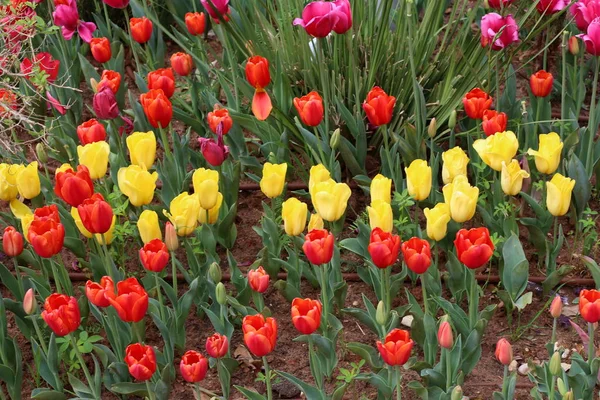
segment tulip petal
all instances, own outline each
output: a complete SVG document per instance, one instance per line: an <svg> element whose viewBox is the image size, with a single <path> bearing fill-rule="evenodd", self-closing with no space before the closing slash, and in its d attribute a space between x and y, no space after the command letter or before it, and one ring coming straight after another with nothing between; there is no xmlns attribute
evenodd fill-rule
<svg viewBox="0 0 600 400"><path fill-rule="evenodd" d="M262 121L267 119L272 109L272 104L271 100L269 96L265 91L257 90L254 95L252 103L252 111L256 118Z"/></svg>

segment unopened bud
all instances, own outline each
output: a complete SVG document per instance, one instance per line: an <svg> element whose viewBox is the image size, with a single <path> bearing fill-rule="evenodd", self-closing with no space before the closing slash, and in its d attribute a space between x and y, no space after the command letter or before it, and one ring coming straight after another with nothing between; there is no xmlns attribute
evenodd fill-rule
<svg viewBox="0 0 600 400"><path fill-rule="evenodd" d="M333 133L330 139L330 148L334 150L338 148L340 143L341 137L340 129L338 127Z"/></svg>
<svg viewBox="0 0 600 400"><path fill-rule="evenodd" d="M453 388L451 395L451 400L462 400L463 396L463 391L461 386L458 385Z"/></svg>
<svg viewBox="0 0 600 400"><path fill-rule="evenodd" d="M43 143L39 142L36 146L36 153L37 157L40 162L40 163L44 164L48 162L48 156Z"/></svg>
<svg viewBox="0 0 600 400"><path fill-rule="evenodd" d="M561 362L561 358L559 352L555 352L551 358L549 368L550 372L553 376L557 376L561 375L562 371Z"/></svg>
<svg viewBox="0 0 600 400"><path fill-rule="evenodd" d="M30 288L25 294L25 295L23 299L23 308L26 314L29 315L33 314L36 311L37 305L34 292L32 288Z"/></svg>
<svg viewBox="0 0 600 400"><path fill-rule="evenodd" d="M221 305L225 305L227 302L226 288L222 282L219 282L216 286L216 298L217 302Z"/></svg>
<svg viewBox="0 0 600 400"><path fill-rule="evenodd" d="M384 326L386 323L388 318L387 311L385 305L383 301L379 301L376 312L376 320L379 325Z"/></svg>
<svg viewBox="0 0 600 400"><path fill-rule="evenodd" d="M488 0L484 0L483 5L484 9L486 9L486 10L490 8L489 2Z"/></svg>
<svg viewBox="0 0 600 400"><path fill-rule="evenodd" d="M550 306L550 312L551 316L555 319L560 317L562 313L563 303L561 297L558 295L556 295L552 302Z"/></svg>
<svg viewBox="0 0 600 400"><path fill-rule="evenodd" d="M428 134L430 138L434 138L436 136L437 130L437 125L436 118L432 118L428 127Z"/></svg>
<svg viewBox="0 0 600 400"><path fill-rule="evenodd" d="M579 42L577 37L575 36L571 36L569 39L568 44L568 48L570 53L575 56L576 55L578 55L580 50L579 47Z"/></svg>
<svg viewBox="0 0 600 400"><path fill-rule="evenodd" d="M98 92L97 91L98 81L93 78L90 78L90 86L94 93Z"/></svg>
<svg viewBox="0 0 600 400"><path fill-rule="evenodd" d="M557 381L557 387L559 392L563 397L567 392L567 388L562 378L558 378Z"/></svg>
<svg viewBox="0 0 600 400"><path fill-rule="evenodd" d="M568 390L570 391L564 394L562 398L564 400L574 400L573 390Z"/></svg>
<svg viewBox="0 0 600 400"><path fill-rule="evenodd" d="M456 110L453 110L450 115L448 122L448 126L451 131L454 130L455 127L457 122L457 114Z"/></svg>
<svg viewBox="0 0 600 400"><path fill-rule="evenodd" d="M441 347L447 349L452 349L453 345L453 334L452 329L448 321L443 321L440 325L438 332L438 342Z"/></svg>
<svg viewBox="0 0 600 400"><path fill-rule="evenodd" d="M175 251L179 247L179 243L176 230L174 226L173 226L171 222L167 222L165 226L165 243L169 251Z"/></svg>
<svg viewBox="0 0 600 400"><path fill-rule="evenodd" d="M221 269L218 263L214 262L210 265L209 270L209 276L213 283L218 283L221 281L222 277Z"/></svg>

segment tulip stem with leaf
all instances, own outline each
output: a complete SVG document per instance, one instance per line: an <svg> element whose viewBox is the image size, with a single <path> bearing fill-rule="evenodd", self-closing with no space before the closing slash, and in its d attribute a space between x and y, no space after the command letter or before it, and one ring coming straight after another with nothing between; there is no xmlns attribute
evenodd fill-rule
<svg viewBox="0 0 600 400"><path fill-rule="evenodd" d="M96 399L102 398L96 393L96 389L95 382L92 378L89 371L86 363L79 349L78 345L77 340L74 335L72 333L68 334L68 335L74 351L80 364L85 376L91 391L91 395Z"/></svg>
<svg viewBox="0 0 600 400"><path fill-rule="evenodd" d="M396 400L401 400L401 384L402 378L401 369L400 365L395 366L396 384Z"/></svg>

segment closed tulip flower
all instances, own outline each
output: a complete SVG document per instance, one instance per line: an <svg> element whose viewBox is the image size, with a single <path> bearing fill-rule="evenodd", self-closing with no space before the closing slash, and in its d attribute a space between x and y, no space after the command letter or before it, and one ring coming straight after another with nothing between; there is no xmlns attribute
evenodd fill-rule
<svg viewBox="0 0 600 400"><path fill-rule="evenodd" d="M453 335L452 328L448 321L443 321L439 327L437 336L440 347L450 350L453 346Z"/></svg>
<svg viewBox="0 0 600 400"><path fill-rule="evenodd" d="M165 94L162 89L158 89L154 90L151 90L146 93L140 95L140 103L149 122L154 128L160 128L158 127L166 128L171 121L173 113L172 105L169 99Z"/></svg>
<svg viewBox="0 0 600 400"><path fill-rule="evenodd" d="M214 166L218 166L222 165L229 155L229 146L224 145L223 134L217 134L216 140L211 139L202 137L198 139L200 146L201 152L205 159L210 165Z"/></svg>
<svg viewBox="0 0 600 400"><path fill-rule="evenodd" d="M269 198L274 198L279 196L282 194L285 183L285 179L287 170L287 163L277 164L266 162L263 166L263 175L260 184L261 191Z"/></svg>
<svg viewBox="0 0 600 400"><path fill-rule="evenodd" d="M131 31L131 35L134 40L138 43L143 44L149 41L151 37L153 29L153 24L149 19L145 17L139 18L131 18L129 22Z"/></svg>
<svg viewBox="0 0 600 400"><path fill-rule="evenodd" d="M333 235L326 230L322 229L316 229L309 232L305 237L305 242L303 245L303 250L307 258L312 264L319 265L325 264L330 262L333 255L334 246L335 240Z"/></svg>
<svg viewBox="0 0 600 400"><path fill-rule="evenodd" d="M76 298L61 294L55 293L46 298L44 305L44 309L41 314L42 317L51 330L55 333L56 336L63 337L77 330L80 324L80 311Z"/></svg>
<svg viewBox="0 0 600 400"><path fill-rule="evenodd" d="M197 226L200 209L200 204L197 196L188 194L188 192L183 192L172 200L170 204L170 213L164 212L174 226L179 236L188 236L194 231Z"/></svg>
<svg viewBox="0 0 600 400"><path fill-rule="evenodd" d="M103 308L108 307L110 303L108 299L110 296L114 296L114 282L110 276L103 276L100 281L100 283L94 282L90 280L87 281L85 287L85 293L90 303L94 304L95 306Z"/></svg>
<svg viewBox="0 0 600 400"><path fill-rule="evenodd" d="M494 110L485 110L483 114L482 121L482 128L487 137L495 134L499 132L505 132L507 125L507 115L502 112L498 112Z"/></svg>
<svg viewBox="0 0 600 400"><path fill-rule="evenodd" d="M317 212L321 217L324 220L331 222L337 221L339 219L344 215L347 205L348 200L351 195L351 189L346 183L337 183L330 179L330 180L317 184L312 195L313 205Z"/></svg>
<svg viewBox="0 0 600 400"><path fill-rule="evenodd" d="M494 99L488 94L479 88L475 88L469 92L464 96L462 100L465 112L469 118L474 119L482 119L484 112L490 108Z"/></svg>
<svg viewBox="0 0 600 400"><path fill-rule="evenodd" d="M146 270L157 273L161 272L166 266L169 260L169 252L164 242L160 239L153 239L144 245L142 249L140 249L139 254L142 265Z"/></svg>
<svg viewBox="0 0 600 400"><path fill-rule="evenodd" d="M524 179L530 177L529 173L521 168L519 162L513 159L507 166L503 160L502 164L501 181L501 186L504 193L510 196L515 196L521 191Z"/></svg>
<svg viewBox="0 0 600 400"><path fill-rule="evenodd" d="M206 25L205 14L197 12L189 12L185 14L185 24L188 31L191 35L195 36L203 34L205 30Z"/></svg>
<svg viewBox="0 0 600 400"><path fill-rule="evenodd" d="M508 366L512 362L513 358L513 353L511 344L504 338L502 338L497 342L495 354L497 360L503 365Z"/></svg>
<svg viewBox="0 0 600 400"><path fill-rule="evenodd" d="M311 214L310 221L309 219L308 229L307 229L309 232L316 229L317 230L322 230L324 227L324 222L322 218L317 214L319 213L313 213L315 214Z"/></svg>
<svg viewBox="0 0 600 400"><path fill-rule="evenodd" d="M291 311L292 321L297 330L302 334L309 335L315 332L319 328L321 320L322 310L322 305L320 301L307 298L304 299L300 298L295 298L292 302Z"/></svg>
<svg viewBox="0 0 600 400"><path fill-rule="evenodd" d="M269 69L269 63L266 58L259 56L250 57L246 65L245 72L247 80L255 89L255 91L252 102L252 112L258 120L266 120L270 114L272 107L271 99L264 89L269 84L271 79Z"/></svg>
<svg viewBox="0 0 600 400"><path fill-rule="evenodd" d="M108 293L110 305L113 306L117 312L121 320L125 322L137 322L143 319L146 313L148 306L148 295L144 289L139 283L136 278L132 277L117 283L117 295Z"/></svg>
<svg viewBox="0 0 600 400"><path fill-rule="evenodd" d="M442 169L442 177L444 184L448 184L452 182L456 176L462 175L467 176L467 166L470 160L462 148L457 146L442 153L443 166Z"/></svg>
<svg viewBox="0 0 600 400"><path fill-rule="evenodd" d="M379 228L385 232L391 232L393 228L393 214L392 209L390 204L382 200L377 200L373 202L367 208L369 217L369 221L371 229Z"/></svg>
<svg viewBox="0 0 600 400"><path fill-rule="evenodd" d="M426 231L429 238L436 241L442 240L447 234L447 225L451 218L450 209L449 205L445 203L437 203L433 209L425 208L424 213L427 224Z"/></svg>
<svg viewBox="0 0 600 400"><path fill-rule="evenodd" d="M308 126L315 127L319 125L323 119L324 110L323 101L320 95L315 91L313 91L302 97L293 99L293 103L303 123Z"/></svg>
<svg viewBox="0 0 600 400"><path fill-rule="evenodd" d="M530 80L530 88L533 95L537 97L547 97L551 92L554 78L552 74L543 70L541 70L531 75Z"/></svg>
<svg viewBox="0 0 600 400"><path fill-rule="evenodd" d="M172 68L161 68L154 71L149 72L147 77L148 87L149 90L156 90L161 89L168 98L171 98L174 93L175 89L175 80Z"/></svg>
<svg viewBox="0 0 600 400"><path fill-rule="evenodd" d="M97 93L93 97L93 108L94 112L99 119L103 119L110 120L114 119L119 116L120 112L116 98L113 92L110 87L104 85L99 88Z"/></svg>
<svg viewBox="0 0 600 400"><path fill-rule="evenodd" d="M113 215L111 225L108 231L103 234L93 234L87 230L83 224L77 208L78 207L72 207L70 212L73 219L78 229L83 236L89 239L94 238L99 244L103 244L104 241L107 246L112 242L115 224L116 224L116 217L117 216Z"/></svg>
<svg viewBox="0 0 600 400"><path fill-rule="evenodd" d="M223 199L223 195L219 192L217 195L217 200L215 206L207 211L207 210L200 207L198 218L198 222L202 224L208 223L213 224L217 222L219 216L219 212L222 205ZM208 222L207 219L207 213L208 215Z"/></svg>
<svg viewBox="0 0 600 400"><path fill-rule="evenodd" d="M446 185L442 188L445 203L450 207L450 215L453 220L460 223L468 221L474 216L476 209L479 192L479 189L470 185L466 176L460 175L454 179L452 183Z"/></svg>
<svg viewBox="0 0 600 400"><path fill-rule="evenodd" d="M220 15L225 21L229 21L227 15L230 11L229 6L229 0L200 0L202 5L206 9L208 13L215 21L218 24L220 20L219 19Z"/></svg>
<svg viewBox="0 0 600 400"><path fill-rule="evenodd" d="M117 175L119 190L128 197L131 204L137 207L149 204L152 202L158 176L157 172L151 173L137 165L131 165L124 168L120 168Z"/></svg>
<svg viewBox="0 0 600 400"><path fill-rule="evenodd" d="M339 34L343 34L351 28L352 24L352 14L350 8L349 0L337 0L332 2L320 1L314 1L307 4L302 13L302 18L294 18L293 25L301 25L309 35L319 38L323 38L329 35L333 31Z"/></svg>
<svg viewBox="0 0 600 400"><path fill-rule="evenodd" d="M180 364L180 372L183 378L188 382L192 383L196 383L202 381L205 377L209 367L208 360L201 354L195 351L190 350L185 353L182 357Z"/></svg>
<svg viewBox="0 0 600 400"><path fill-rule="evenodd" d="M562 313L563 304L561 296L557 294L554 298L550 306L550 312L551 316L555 319L560 317Z"/></svg>
<svg viewBox="0 0 600 400"><path fill-rule="evenodd" d="M55 194L62 199L68 204L73 207L77 207L86 199L90 197L94 192L94 187L88 169L85 165L79 165L77 168L77 172L70 168L63 172L58 172L56 175L56 182L54 190Z"/></svg>
<svg viewBox="0 0 600 400"><path fill-rule="evenodd" d="M21 196L26 199L32 199L40 194L41 188L40 180L38 172L38 165L37 161L35 161L20 169L19 170L16 181L18 191Z"/></svg>
<svg viewBox="0 0 600 400"><path fill-rule="evenodd" d="M488 4L490 8L499 9L506 8L509 4L513 2L513 0L488 0Z"/></svg>
<svg viewBox="0 0 600 400"><path fill-rule="evenodd" d="M408 331L398 329L394 329L388 333L383 343L381 341L377 341L377 347L384 362L388 365L392 366L403 365L408 361L414 342L410 339L410 335Z"/></svg>
<svg viewBox="0 0 600 400"><path fill-rule="evenodd" d="M249 285L253 291L260 293L265 293L268 287L270 278L262 266L259 266L257 269L249 270L247 276Z"/></svg>
<svg viewBox="0 0 600 400"><path fill-rule="evenodd" d="M147 132L134 132L126 138L127 147L129 151L131 163L139 166L147 170L151 168L154 163L156 154L156 138L153 131L149 131Z"/></svg>
<svg viewBox="0 0 600 400"><path fill-rule="evenodd" d="M577 35L578 38L582 39L586 47L586 52L594 56L600 56L600 16L591 21L585 30L583 30L587 33ZM600 10L596 12L600 15Z"/></svg>
<svg viewBox="0 0 600 400"><path fill-rule="evenodd" d="M214 110L208 113L207 118L208 123L210 128L213 133L218 134L218 127L221 123L221 131L222 135L226 135L232 127L233 121L230 116L228 109L215 105Z"/></svg>
<svg viewBox="0 0 600 400"><path fill-rule="evenodd" d="M49 258L59 253L63 247L65 232L63 225L59 222L53 219L36 219L34 216L27 229L27 238L33 247L35 253L44 258Z"/></svg>
<svg viewBox="0 0 600 400"><path fill-rule="evenodd" d="M154 211L150 210L144 210L140 215L137 223L137 227L141 238L143 243L146 244L155 239L162 240L162 233L159 224L158 214Z"/></svg>
<svg viewBox="0 0 600 400"><path fill-rule="evenodd" d="M37 302L33 288L29 288L26 292L23 298L23 310L27 315L31 315L36 311L37 307Z"/></svg>
<svg viewBox="0 0 600 400"><path fill-rule="evenodd" d="M497 171L501 171L503 161L508 165L516 154L519 146L518 140L513 131L506 131L504 132L499 132L492 136L490 136L485 139L478 139L473 143L473 147L477 152L486 165Z"/></svg>
<svg viewBox="0 0 600 400"><path fill-rule="evenodd" d="M431 167L427 165L427 161L419 159L412 162L405 170L407 177L407 188L409 193L414 199L418 201L426 199L428 197L431 190L432 182L432 174Z"/></svg>
<svg viewBox="0 0 600 400"><path fill-rule="evenodd" d="M293 236L298 236L303 232L306 225L308 210L307 204L295 198L290 198L284 202L282 206L282 217L286 234Z"/></svg>
<svg viewBox="0 0 600 400"><path fill-rule="evenodd" d="M84 146L78 146L77 151L80 164L86 166L89 172L91 179L95 180L104 177L108 168L108 160L110 152L110 148L107 142L101 141L103 142L96 142L88 144Z"/></svg>
<svg viewBox="0 0 600 400"><path fill-rule="evenodd" d="M581 290L579 298L579 310L582 317L586 322L591 323L596 323L600 321L600 292L596 290Z"/></svg>
<svg viewBox="0 0 600 400"><path fill-rule="evenodd" d="M83 201L77 208L80 217L83 225L91 234L103 234L109 231L113 218L113 211L110 205L105 201L103 196L99 193L95 193L89 198Z"/></svg>
<svg viewBox="0 0 600 400"><path fill-rule="evenodd" d="M206 210L212 209L216 205L219 191L219 173L215 170L200 168L194 172L192 177L194 192L197 195L200 202L200 207Z"/></svg>
<svg viewBox="0 0 600 400"><path fill-rule="evenodd" d="M431 264L431 256L430 245L426 240L414 237L402 243L401 248L406 264L410 270L417 274L421 274L425 273Z"/></svg>
<svg viewBox="0 0 600 400"><path fill-rule="evenodd" d="M568 211L571 203L572 192L576 182L572 179L565 177L557 172L548 183L546 182L547 189L546 204L549 212L556 217L565 215Z"/></svg>
<svg viewBox="0 0 600 400"><path fill-rule="evenodd" d="M251 353L258 357L262 357L272 352L275 346L277 337L277 323L272 317L266 318L260 314L248 315L243 318L242 324L242 328L244 335L244 341Z"/></svg>
<svg viewBox="0 0 600 400"><path fill-rule="evenodd" d="M535 164L539 172L546 174L553 174L557 169L561 159L561 155L564 144L557 133L551 131L551 133L539 135L539 149L536 151L532 149L528 149L527 153L535 157Z"/></svg>
<svg viewBox="0 0 600 400"><path fill-rule="evenodd" d="M488 13L481 18L481 45L484 47L491 46L492 50L497 51L503 49L511 44L519 41L519 28L514 18L510 14L504 17L496 13Z"/></svg>
<svg viewBox="0 0 600 400"><path fill-rule="evenodd" d="M129 0L103 0L103 2L111 7L119 9L122 9L127 7L129 3Z"/></svg>
<svg viewBox="0 0 600 400"><path fill-rule="evenodd" d="M105 140L107 135L105 128L100 122L95 119L91 119L77 126L77 134L81 144L84 146L90 143L99 142Z"/></svg>
<svg viewBox="0 0 600 400"><path fill-rule="evenodd" d="M370 191L371 203L372 203L378 200L381 200L391 204L391 190L392 180L378 173L372 180L370 186Z"/></svg>
<svg viewBox="0 0 600 400"><path fill-rule="evenodd" d="M4 230L2 238L2 242L3 250L4 254L10 257L15 257L21 254L23 250L23 235L19 232L12 226L7 226Z"/></svg>
<svg viewBox="0 0 600 400"><path fill-rule="evenodd" d="M192 58L189 54L182 52L177 52L172 55L170 59L171 67L178 75L182 76L186 76L190 74L194 66Z"/></svg>
<svg viewBox="0 0 600 400"><path fill-rule="evenodd" d="M121 82L121 76L119 72L111 70L103 70L100 81L95 89L99 92L103 87L107 87L111 89L111 90L115 95L119 91Z"/></svg>
<svg viewBox="0 0 600 400"><path fill-rule="evenodd" d="M105 37L99 38L92 38L90 42L90 49L93 57L96 61L100 63L104 63L110 60L112 56L111 47L110 41Z"/></svg>
<svg viewBox="0 0 600 400"><path fill-rule="evenodd" d="M492 256L495 248L490 236L488 228L483 227L478 228L473 228L469 230L463 229L458 231L454 242L457 253L457 258L466 266L470 269L476 269L486 264Z"/></svg>
<svg viewBox="0 0 600 400"><path fill-rule="evenodd" d="M2 163L0 166L0 200L9 201L16 199L19 193L17 186L17 177L20 171L24 167L21 165L13 165Z"/></svg>
<svg viewBox="0 0 600 400"><path fill-rule="evenodd" d="M227 354L229 347L228 339L227 336L219 334L220 333L215 333L207 339L205 347L207 354L211 357L218 359L223 357Z"/></svg>
<svg viewBox="0 0 600 400"><path fill-rule="evenodd" d="M377 86L375 86L368 94L366 99L363 104L363 109L365 112L370 123L376 127L388 124L391 120L393 115L393 110L397 99L393 96L389 96L384 90Z"/></svg>
<svg viewBox="0 0 600 400"><path fill-rule="evenodd" d="M376 228L372 230L370 237L370 242L368 246L368 251L374 264L379 268L386 268L392 265L397 261L401 243L400 237L384 231L379 228Z"/></svg>
<svg viewBox="0 0 600 400"><path fill-rule="evenodd" d="M312 166L310 170L309 183L309 192L311 197L314 204L314 189L318 183L329 181L331 178L330 173L327 169L323 164L319 164L315 166Z"/></svg>
<svg viewBox="0 0 600 400"><path fill-rule="evenodd" d="M153 347L139 343L135 343L128 346L125 351L125 358L124 360L128 367L129 372L133 378L139 381L145 381L150 380L157 368L155 354Z"/></svg>

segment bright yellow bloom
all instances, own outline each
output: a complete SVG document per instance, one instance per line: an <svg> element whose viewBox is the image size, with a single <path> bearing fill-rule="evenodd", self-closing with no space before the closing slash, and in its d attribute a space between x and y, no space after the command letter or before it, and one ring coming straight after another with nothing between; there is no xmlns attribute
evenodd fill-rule
<svg viewBox="0 0 600 400"><path fill-rule="evenodd" d="M95 180L104 177L108 168L108 161L110 152L110 148L108 143L104 141L100 141L98 142L90 143L84 146L78 146L77 149L79 159L79 163L86 166L89 170L91 179Z"/></svg>
<svg viewBox="0 0 600 400"><path fill-rule="evenodd" d="M473 144L473 148L477 151L483 162L496 171L502 171L502 161L509 164L517 152L519 144L516 135L511 131L506 131L504 132L499 132L484 139L478 139Z"/></svg>
<svg viewBox="0 0 600 400"><path fill-rule="evenodd" d="M450 211L450 207L445 203L437 203L433 209L425 208L424 213L427 223L427 235L431 240L440 241L447 235L447 225L451 218Z"/></svg>
<svg viewBox="0 0 600 400"><path fill-rule="evenodd" d="M103 239L102 234L97 234L93 235L86 229L81 220L77 207L72 207L70 212L75 224L80 232L83 236L89 239L93 237L99 244L103 244ZM116 222L116 217L114 214L113 217L110 229L104 235L104 239L107 245L111 244L113 237L114 230Z"/></svg>
<svg viewBox="0 0 600 400"><path fill-rule="evenodd" d="M219 173L215 170L199 168L193 173L192 180L193 182L194 192L197 196L200 202L200 207L207 209L211 209L216 206L219 190Z"/></svg>
<svg viewBox="0 0 600 400"><path fill-rule="evenodd" d="M0 200L9 201L16 199L18 195L17 178L19 174L24 167L21 165L13 165L2 163L0 166Z"/></svg>
<svg viewBox="0 0 600 400"><path fill-rule="evenodd" d="M200 203L197 195L189 195L188 192L183 192L171 201L170 206L170 213L165 210L163 210L164 215L168 217L175 228L179 236L187 236L191 234L197 226L200 209Z"/></svg>
<svg viewBox="0 0 600 400"><path fill-rule="evenodd" d="M388 203L391 203L391 190L392 180L386 177L381 174L377 174L371 182L370 189L371 203L372 203L378 200L382 200Z"/></svg>
<svg viewBox="0 0 600 400"><path fill-rule="evenodd" d="M393 228L393 214L392 209L390 204L382 200L377 200L373 202L367 208L371 229L379 228L386 232L391 232Z"/></svg>
<svg viewBox="0 0 600 400"><path fill-rule="evenodd" d="M337 183L331 179L330 180L316 184L313 189L313 206L322 219L330 222L334 222L342 217L347 207L347 202L351 195L351 189L346 183Z"/></svg>
<svg viewBox="0 0 600 400"><path fill-rule="evenodd" d="M141 238L144 244L149 242L154 239L162 239L162 233L159 224L158 214L154 211L150 210L145 210L141 213L137 223L137 227Z"/></svg>
<svg viewBox="0 0 600 400"><path fill-rule="evenodd" d="M462 175L467 176L467 166L469 162L469 158L468 157L462 148L457 146L442 153L443 166L442 169L442 177L444 184L451 183L456 176Z"/></svg>
<svg viewBox="0 0 600 400"><path fill-rule="evenodd" d="M130 155L131 164L137 165L145 169L150 169L155 161L156 149L156 139L153 131L149 131L147 132L135 132L127 137L126 142Z"/></svg>
<svg viewBox="0 0 600 400"><path fill-rule="evenodd" d="M450 214L453 220L460 223L470 220L475 214L479 191L478 187L472 187L469 183L467 177L463 175L459 175L454 179L452 183L445 185L442 190L445 202L450 207Z"/></svg>
<svg viewBox="0 0 600 400"><path fill-rule="evenodd" d="M292 236L296 236L302 233L306 225L308 210L307 204L295 198L289 198L282 204L282 217L286 234Z"/></svg>
<svg viewBox="0 0 600 400"><path fill-rule="evenodd" d="M521 191L524 178L529 178L529 173L521 168L519 162L513 159L507 166L503 160L502 164L501 181L501 186L504 193L510 196L515 196Z"/></svg>
<svg viewBox="0 0 600 400"><path fill-rule="evenodd" d="M309 187L309 192L312 198L314 188L317 184L323 182L327 181L331 178L330 173L327 169L323 164L319 164L315 166L312 166L310 170Z"/></svg>
<svg viewBox="0 0 600 400"><path fill-rule="evenodd" d="M17 176L17 187L18 191L23 198L28 199L32 199L37 196L38 196L41 190L40 180L38 172L38 164L36 160L25 167L21 168Z"/></svg>
<svg viewBox="0 0 600 400"><path fill-rule="evenodd" d="M557 169L561 159L561 154L564 144L560 139L560 136L556 133L551 131L551 133L539 135L539 149L536 151L532 149L528 149L527 153L535 157L535 164L539 172L546 174L553 174Z"/></svg>
<svg viewBox="0 0 600 400"><path fill-rule="evenodd" d="M208 210L208 223L213 224L218 221L219 213L223 200L223 195L219 192L217 196L217 201L215 205L212 209ZM206 223L207 215L207 211L200 207L198 219L198 222L203 224Z"/></svg>
<svg viewBox="0 0 600 400"><path fill-rule="evenodd" d="M128 197L131 204L137 207L151 203L153 198L158 176L157 172L151 173L137 165L131 165L127 167L119 169L117 177L118 185L121 192Z"/></svg>
<svg viewBox="0 0 600 400"><path fill-rule="evenodd" d="M73 167L68 163L64 163L54 171L56 176L59 172L63 172L69 169L73 169Z"/></svg>
<svg viewBox="0 0 600 400"><path fill-rule="evenodd" d="M283 191L287 168L287 163L277 164L266 162L263 167L263 175L260 184L261 191L269 198L274 198L280 196Z"/></svg>
<svg viewBox="0 0 600 400"><path fill-rule="evenodd" d="M410 195L418 201L426 199L428 197L431 190L432 182L432 174L431 167L427 166L427 161L420 159L416 159L405 170L407 177L407 188Z"/></svg>
<svg viewBox="0 0 600 400"><path fill-rule="evenodd" d="M309 232L315 229L319 229L319 230L324 228L324 222L322 218L320 217L318 213L313 213L315 214L311 214L311 215L308 226L308 230Z"/></svg>
<svg viewBox="0 0 600 400"><path fill-rule="evenodd" d="M565 177L557 172L547 184L546 182L547 187L546 204L549 212L556 217L565 215L570 207L572 191L575 185L575 180Z"/></svg>

